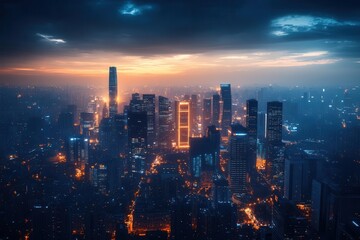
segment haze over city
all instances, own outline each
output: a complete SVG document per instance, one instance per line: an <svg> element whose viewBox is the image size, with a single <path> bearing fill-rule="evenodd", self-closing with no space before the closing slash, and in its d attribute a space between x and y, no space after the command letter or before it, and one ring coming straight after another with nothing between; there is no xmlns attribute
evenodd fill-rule
<svg viewBox="0 0 360 240"><path fill-rule="evenodd" d="M0 4L0 239L39 240L274 240L360 240L360 1L315 0L290 1L286 0L197 0L191 1L169 0L44 0L26 1L2 0Z"/></svg>

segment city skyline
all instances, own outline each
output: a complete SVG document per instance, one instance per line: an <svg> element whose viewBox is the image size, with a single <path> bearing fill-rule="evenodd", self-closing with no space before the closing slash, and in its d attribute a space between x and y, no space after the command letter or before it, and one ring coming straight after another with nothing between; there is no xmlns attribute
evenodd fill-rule
<svg viewBox="0 0 360 240"><path fill-rule="evenodd" d="M48 0L26 1L3 0L0 7L0 239L45 240L96 240L290 240L349 240L360 239L360 2L356 0L305 0L299 1L277 0L196 0L190 1L170 0Z"/></svg>
<svg viewBox="0 0 360 240"><path fill-rule="evenodd" d="M0 85L84 85L97 86L106 83L108 66L116 66L125 87L137 87L150 84L174 86L189 85L216 85L223 79L230 83L248 86L273 84L286 85L350 85L358 81L360 58L360 24L359 3L355 1L346 1L339 3L335 1L312 1L290 2L282 0L263 3L249 1L201 2L173 2L157 0L148 2L140 1L85 1L52 3L45 1L33 3L6 1L0 5L1 11L5 13L2 18L3 23L0 31L4 33L0 41L1 62L0 67Z"/></svg>

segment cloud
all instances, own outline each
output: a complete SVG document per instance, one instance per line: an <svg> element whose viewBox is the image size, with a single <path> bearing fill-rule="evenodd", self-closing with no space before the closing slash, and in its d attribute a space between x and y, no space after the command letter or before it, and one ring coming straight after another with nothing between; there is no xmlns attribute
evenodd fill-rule
<svg viewBox="0 0 360 240"><path fill-rule="evenodd" d="M0 33L0 65L10 65L9 61L14 62L34 59L38 57L77 54L84 52L101 51L127 55L144 56L167 54L175 55L204 53L212 51L231 50L249 50L261 52L274 51L289 51L294 52L321 49L335 51L343 58L345 54L358 59L360 51L360 28L356 25L360 20L358 12L360 1L351 0L340 3L334 0L314 0L291 1L285 0L263 1L245 0L237 1L229 0L204 2L203 0L184 1L154 0L69 0L55 1L39 0L35 2L27 1L8 1L4 4L0 4L0 12L4 13L1 18ZM346 40L350 43L335 44L335 42ZM45 42L62 47L49 47ZM325 44L324 41L334 42Z"/></svg>
<svg viewBox="0 0 360 240"><path fill-rule="evenodd" d="M150 5L138 5L138 6L133 3L129 2L126 2L119 10L120 14L124 15L128 15L135 16L140 15L144 12L143 11L152 9L152 6Z"/></svg>
<svg viewBox="0 0 360 240"><path fill-rule="evenodd" d="M282 17L276 19L271 22L271 27L276 30L272 31L273 35L280 37L295 33L303 33L317 31L326 31L329 29L336 27L358 27L360 24L359 22L347 21L339 21L335 19L303 15L290 15Z"/></svg>
<svg viewBox="0 0 360 240"><path fill-rule="evenodd" d="M66 41L62 39L58 38L54 38L53 36L44 34L36 33L36 35L42 38L42 39L52 43L58 44L62 44L66 43Z"/></svg>

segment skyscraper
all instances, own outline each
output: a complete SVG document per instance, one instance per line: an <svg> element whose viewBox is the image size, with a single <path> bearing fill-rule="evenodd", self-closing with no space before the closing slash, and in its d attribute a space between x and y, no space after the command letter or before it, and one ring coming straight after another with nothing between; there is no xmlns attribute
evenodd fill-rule
<svg viewBox="0 0 360 240"><path fill-rule="evenodd" d="M206 175L213 176L214 170L218 169L219 163L220 141L220 133L215 126L209 126L205 137L190 138L190 147L189 152L190 162L190 166L193 177L199 178L203 173L211 173Z"/></svg>
<svg viewBox="0 0 360 240"><path fill-rule="evenodd" d="M156 131L155 112L155 95L153 94L143 94L144 107L146 112L147 112L147 128L148 142L148 146L151 147L157 145L156 135Z"/></svg>
<svg viewBox="0 0 360 240"><path fill-rule="evenodd" d="M142 100L139 93L136 93L132 94L132 99L130 101L129 111L134 112L142 112L146 111L144 103L144 100Z"/></svg>
<svg viewBox="0 0 360 240"><path fill-rule="evenodd" d="M171 102L168 98L161 96L159 96L159 102L158 100L159 108L159 114L158 135L158 145L160 148L167 149L171 148L171 141L173 134L173 124L172 111Z"/></svg>
<svg viewBox="0 0 360 240"><path fill-rule="evenodd" d="M80 133L85 136L90 136L90 132L94 129L95 121L94 113L82 112L80 115Z"/></svg>
<svg viewBox="0 0 360 240"><path fill-rule="evenodd" d="M220 115L220 95L218 94L214 94L212 98L212 125L216 125L214 126L219 127Z"/></svg>
<svg viewBox="0 0 360 240"><path fill-rule="evenodd" d="M199 131L199 117L201 113L199 103L199 99L198 95L194 94L192 96L191 94L190 105L190 114L191 122L190 120L191 134L189 135L194 136L200 136L201 134L201 127Z"/></svg>
<svg viewBox="0 0 360 240"><path fill-rule="evenodd" d="M177 101L176 104L176 123L177 143L177 147L181 149L188 148L189 148L190 128L190 103L187 101Z"/></svg>
<svg viewBox="0 0 360 240"><path fill-rule="evenodd" d="M145 169L145 160L147 152L147 116L146 112L131 112L131 110L128 114L128 120L127 118L128 126L128 141L130 161L129 167L129 171L136 173L142 173Z"/></svg>
<svg viewBox="0 0 360 240"><path fill-rule="evenodd" d="M231 89L231 85L229 84L222 84L220 85L221 89L221 98L223 102L223 109L221 126L222 128L222 136L227 136L228 132L228 128L230 127L232 120L232 104Z"/></svg>
<svg viewBox="0 0 360 240"><path fill-rule="evenodd" d="M282 139L282 102L276 101L272 101L274 102L268 102L267 105L267 113L266 134L266 141L272 145L281 145Z"/></svg>
<svg viewBox="0 0 360 240"><path fill-rule="evenodd" d="M247 159L248 135L246 129L240 124L235 124L231 126L230 141L230 160L229 164L230 168L230 187L233 194L240 194L245 193L246 189L246 181Z"/></svg>
<svg viewBox="0 0 360 240"><path fill-rule="evenodd" d="M246 127L248 132L249 142L249 169L250 173L256 171L256 164L257 144L257 124L258 104L257 100L253 99L251 99L246 101Z"/></svg>
<svg viewBox="0 0 360 240"><path fill-rule="evenodd" d="M269 179L274 177L282 172L283 173L284 166L283 158L280 154L281 147L282 143L282 103L277 101L269 102L267 104L266 132L266 174Z"/></svg>
<svg viewBox="0 0 360 240"><path fill-rule="evenodd" d="M211 99L209 98L207 98L203 100L203 108L202 125L203 132L204 134L207 130L207 127L211 125Z"/></svg>
<svg viewBox="0 0 360 240"><path fill-rule="evenodd" d="M116 67L110 67L109 70L109 116L112 117L118 112L117 99L118 95L117 82L117 72Z"/></svg>

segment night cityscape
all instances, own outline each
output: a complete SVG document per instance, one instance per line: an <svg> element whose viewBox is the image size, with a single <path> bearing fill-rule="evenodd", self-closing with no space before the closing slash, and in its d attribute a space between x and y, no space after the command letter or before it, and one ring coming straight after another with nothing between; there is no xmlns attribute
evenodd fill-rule
<svg viewBox="0 0 360 240"><path fill-rule="evenodd" d="M39 240L57 239L72 240L94 239L127 240L294 240L316 239L353 240L360 239L360 3L356 1L287 1L283 0L167 1L163 0L145 1L86 0L72 1L5 1L0 4L0 239Z"/></svg>

